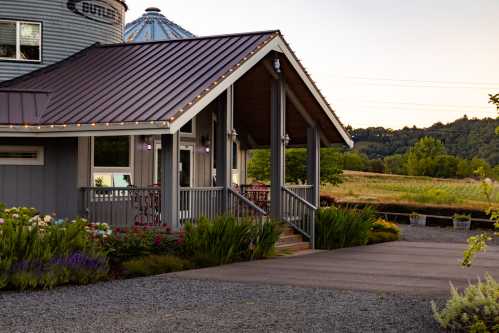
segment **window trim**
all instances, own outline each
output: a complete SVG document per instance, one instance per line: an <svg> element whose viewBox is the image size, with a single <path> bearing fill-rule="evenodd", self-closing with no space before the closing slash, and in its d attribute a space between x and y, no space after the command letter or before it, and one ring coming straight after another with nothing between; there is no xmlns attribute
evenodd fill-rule
<svg viewBox="0 0 499 333"><path fill-rule="evenodd" d="M0 62L7 62L24 63L39 64L43 63L43 21L18 20L16 19L0 18L0 22L16 23L16 59L0 57ZM20 27L22 23L29 24L36 24L40 27L40 31L39 46L40 47L39 54L39 60L29 60L20 58L20 50L21 46L20 41Z"/></svg>
<svg viewBox="0 0 499 333"><path fill-rule="evenodd" d="M130 178L132 186L134 184L135 148L135 136L123 136L125 137L129 137L130 142L129 149L129 167L95 167L94 162L94 158L95 136L91 136L91 159L90 164L91 162L90 184L95 187L95 174L103 174L109 173L107 174L121 173L130 174Z"/></svg>
<svg viewBox="0 0 499 333"><path fill-rule="evenodd" d="M0 158L0 165L15 166L44 166L45 162L45 146L33 146L11 145L2 145L0 148L0 152L31 152L36 151L38 157L34 158Z"/></svg>

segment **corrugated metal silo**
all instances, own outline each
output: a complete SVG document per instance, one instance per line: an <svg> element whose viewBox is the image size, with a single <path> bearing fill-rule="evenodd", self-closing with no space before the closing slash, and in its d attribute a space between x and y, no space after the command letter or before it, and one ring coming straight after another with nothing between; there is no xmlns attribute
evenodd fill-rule
<svg viewBox="0 0 499 333"><path fill-rule="evenodd" d="M125 2L121 0L0 0L0 82L11 79L62 60L97 42L108 44L122 42L125 16L127 8Z"/></svg>

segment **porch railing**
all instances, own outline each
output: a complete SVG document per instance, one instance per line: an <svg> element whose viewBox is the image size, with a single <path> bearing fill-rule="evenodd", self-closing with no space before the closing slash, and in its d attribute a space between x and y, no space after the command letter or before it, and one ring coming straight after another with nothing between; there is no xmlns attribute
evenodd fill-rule
<svg viewBox="0 0 499 333"><path fill-rule="evenodd" d="M303 235L309 239L312 244L312 248L314 248L315 236L315 213L317 208L288 188L282 187L282 219Z"/></svg>
<svg viewBox="0 0 499 333"><path fill-rule="evenodd" d="M314 189L313 185L290 185L286 186L286 188L294 193L301 198L307 201L309 201L312 195Z"/></svg>
<svg viewBox="0 0 499 333"><path fill-rule="evenodd" d="M161 192L159 187L139 188L129 187L125 188L107 187L87 187L82 189L82 200L81 215L93 223L108 223L115 227L150 226L161 226Z"/></svg>
<svg viewBox="0 0 499 333"><path fill-rule="evenodd" d="M181 223L193 222L203 217L211 219L221 215L223 213L224 187L217 187L203 188L180 188L179 217Z"/></svg>
<svg viewBox="0 0 499 333"><path fill-rule="evenodd" d="M233 189L228 189L228 214L240 218L250 218L260 220L267 216L267 212L261 208L253 202Z"/></svg>

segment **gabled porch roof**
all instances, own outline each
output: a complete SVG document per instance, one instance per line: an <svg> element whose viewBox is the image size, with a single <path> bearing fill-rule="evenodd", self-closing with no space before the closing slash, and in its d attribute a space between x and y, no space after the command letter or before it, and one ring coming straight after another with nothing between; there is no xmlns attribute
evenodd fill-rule
<svg viewBox="0 0 499 333"><path fill-rule="evenodd" d="M126 131L135 134L163 134L174 133L264 59L272 51L280 52L285 60L283 68L294 72L291 79L299 87L300 94L313 102L322 113L319 121L324 133L335 132L330 143L344 143L352 147L352 141L332 109L286 43L279 31L267 31L250 33L194 38L170 41L108 45L94 45L59 63L2 84L3 99L0 98L0 136L68 136L113 135ZM33 90L46 92L46 102L38 105L36 111L25 110L30 116L2 116L6 109L19 110L21 108L9 106L19 100L15 93L35 98ZM289 96L296 99L300 96Z"/></svg>

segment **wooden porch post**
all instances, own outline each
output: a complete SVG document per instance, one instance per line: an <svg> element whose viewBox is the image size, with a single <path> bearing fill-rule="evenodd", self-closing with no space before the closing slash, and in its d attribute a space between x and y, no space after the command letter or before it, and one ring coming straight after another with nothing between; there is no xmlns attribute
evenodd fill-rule
<svg viewBox="0 0 499 333"><path fill-rule="evenodd" d="M319 207L320 195L320 130L316 127L310 127L307 131L307 152L308 156L307 171L307 176L308 184L313 186L313 190L310 195L307 199L313 206Z"/></svg>
<svg viewBox="0 0 499 333"><path fill-rule="evenodd" d="M179 192L180 188L179 183L179 135L178 132L174 134L165 134L161 135L161 141L162 145L161 154L162 167L161 174L161 211L162 223L165 223L169 225L172 231L178 231L180 228L179 213L180 209L179 204Z"/></svg>
<svg viewBox="0 0 499 333"><path fill-rule="evenodd" d="M278 74L278 78L272 81L271 92L271 209L270 216L275 219L281 219L283 215L282 208L282 189L285 185L285 138L286 134L285 129L286 99L286 92L284 79L280 67L279 61L276 59L274 66L274 71Z"/></svg>
<svg viewBox="0 0 499 333"><path fill-rule="evenodd" d="M226 213L228 209L228 200L229 202L228 190L232 185L232 160L233 156L232 152L233 146L233 139L232 134L233 128L233 105L234 101L233 86L230 86L224 95L219 97L217 109L217 157L216 180L217 186L224 187L224 197L222 203L222 212Z"/></svg>

